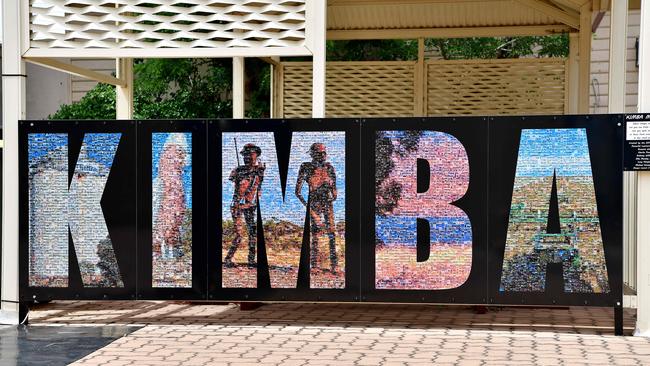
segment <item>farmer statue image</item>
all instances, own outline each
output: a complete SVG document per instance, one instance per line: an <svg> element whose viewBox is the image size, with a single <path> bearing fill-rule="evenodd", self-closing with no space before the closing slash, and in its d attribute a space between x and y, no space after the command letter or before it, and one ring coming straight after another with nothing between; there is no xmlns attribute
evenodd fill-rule
<svg viewBox="0 0 650 366"><path fill-rule="evenodd" d="M329 247L330 269L332 273L336 273L338 261L336 250L335 227L333 203L337 198L336 175L334 167L327 160L326 146L321 143L313 143L308 151L313 161L301 163L295 190L295 194L302 204L308 207L310 220L311 253L310 258L311 268L318 268L318 240L320 235L326 234L329 240ZM302 195L302 186L305 181L309 188L308 202Z"/></svg>
<svg viewBox="0 0 650 366"><path fill-rule="evenodd" d="M256 267L256 245L257 239L256 222L257 206L259 198L261 194L261 187L264 177L265 165L261 163L258 159L262 152L259 147L251 143L244 146L240 152L243 158L244 165L239 165L239 158L237 168L233 169L228 179L234 183L234 191L231 206L231 211L234 227L234 239L231 244L224 260L224 267L234 267L233 258L242 241L244 222L248 239L248 267Z"/></svg>

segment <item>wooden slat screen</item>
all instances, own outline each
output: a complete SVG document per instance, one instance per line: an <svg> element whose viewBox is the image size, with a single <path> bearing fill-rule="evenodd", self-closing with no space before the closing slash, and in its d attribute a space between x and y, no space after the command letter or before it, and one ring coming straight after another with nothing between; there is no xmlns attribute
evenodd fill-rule
<svg viewBox="0 0 650 366"><path fill-rule="evenodd" d="M519 115L542 114L565 114L566 61L562 59L538 59L471 60L453 61L427 61L426 66L427 82L426 111L427 116L464 115Z"/></svg>
<svg viewBox="0 0 650 366"><path fill-rule="evenodd" d="M327 117L413 116L415 105L414 82L415 62L328 62L327 67L327 75L326 79L327 87L326 99ZM284 116L288 118L297 117L311 117L312 79L312 68L310 62L285 62L283 66L283 98L282 103Z"/></svg>
<svg viewBox="0 0 650 366"><path fill-rule="evenodd" d="M426 101L423 114L429 116L462 115L507 115L564 114L566 103L566 60L557 58L536 59L468 60L432 60L426 62L426 77L424 90L420 92L415 88L416 62L328 62L327 67L326 111L328 117L369 117L378 116L389 117L400 116L405 117L417 115L415 99L421 97ZM311 62L284 62L278 104L283 116L288 118L311 117L312 73Z"/></svg>

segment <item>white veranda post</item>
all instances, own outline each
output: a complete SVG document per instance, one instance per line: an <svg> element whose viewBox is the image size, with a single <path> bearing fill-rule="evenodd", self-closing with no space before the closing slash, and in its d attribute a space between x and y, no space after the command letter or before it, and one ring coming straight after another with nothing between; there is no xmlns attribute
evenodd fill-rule
<svg viewBox="0 0 650 366"><path fill-rule="evenodd" d="M650 227L648 223L650 219L650 172L638 172L637 205L638 209L637 214L637 321L635 335L650 336L650 265ZM641 4L641 16L639 48L639 75L638 108L640 113L650 113L650 2L644 0Z"/></svg>
<svg viewBox="0 0 650 366"><path fill-rule="evenodd" d="M245 118L245 59L242 57L233 57L233 88L232 90L233 118Z"/></svg>
<svg viewBox="0 0 650 366"><path fill-rule="evenodd" d="M625 113L626 95L626 74L627 52L628 0L612 2L611 9L609 69L608 94L608 113ZM636 174L632 172L625 172L623 177L624 183L623 199L624 205L623 216L624 228L623 226L624 273L629 273L629 268L634 268L635 264L630 264L627 259L635 248L635 231L636 223L631 221L635 219L634 210L636 203ZM624 302L625 306L632 306L627 297Z"/></svg>
<svg viewBox="0 0 650 366"><path fill-rule="evenodd" d="M124 86L116 86L116 119L133 119L133 99L134 95L133 82L133 59L129 58L116 59L116 76L124 82Z"/></svg>
<svg viewBox="0 0 650 366"><path fill-rule="evenodd" d="M2 46L2 104L3 138L4 143L3 158L2 244L1 289L0 318L0 324L15 324L19 323L18 300L19 291L18 254L18 219L19 197L18 174L18 121L25 118L26 107L25 78L25 65L21 57L26 41L23 37L25 33L21 21L22 1L2 1L2 23L4 38Z"/></svg>
<svg viewBox="0 0 650 366"><path fill-rule="evenodd" d="M320 0L308 0L308 24L310 24L308 38L310 42L309 47L313 56L313 77L312 112L312 118L324 118L326 111L326 33L327 2Z"/></svg>

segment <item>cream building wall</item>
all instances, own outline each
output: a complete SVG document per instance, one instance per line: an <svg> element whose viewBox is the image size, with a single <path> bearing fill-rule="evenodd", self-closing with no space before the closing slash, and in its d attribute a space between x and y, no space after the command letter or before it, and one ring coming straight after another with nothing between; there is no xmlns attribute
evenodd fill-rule
<svg viewBox="0 0 650 366"><path fill-rule="evenodd" d="M590 113L608 113L608 85L610 17L608 12L603 19L593 38L592 45L591 77L590 96ZM638 68L636 65L636 41L639 36L640 26L640 10L630 10L628 17L627 52L626 79L626 111L634 114L637 110L638 82Z"/></svg>

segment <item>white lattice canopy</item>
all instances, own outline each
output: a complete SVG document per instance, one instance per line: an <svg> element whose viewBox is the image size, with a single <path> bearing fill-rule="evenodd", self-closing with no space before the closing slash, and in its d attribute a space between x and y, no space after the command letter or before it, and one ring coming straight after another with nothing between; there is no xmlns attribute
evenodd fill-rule
<svg viewBox="0 0 650 366"><path fill-rule="evenodd" d="M310 54L304 47L306 42L306 9L305 0L135 0L30 0L30 51L47 50L82 50L99 55L110 55L110 52L97 52L97 50L141 50L130 54L146 56L146 50L175 49L198 49L255 50L259 53L266 53L259 50L280 49L290 50L282 54Z"/></svg>

